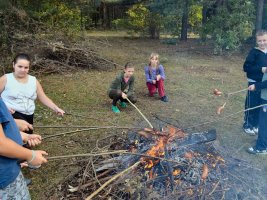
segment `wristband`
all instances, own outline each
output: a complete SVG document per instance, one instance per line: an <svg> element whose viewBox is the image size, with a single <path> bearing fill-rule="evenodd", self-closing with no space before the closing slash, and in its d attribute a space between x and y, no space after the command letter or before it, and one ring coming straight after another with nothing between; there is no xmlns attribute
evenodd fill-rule
<svg viewBox="0 0 267 200"><path fill-rule="evenodd" d="M28 161L29 164L35 159L36 155L35 156L35 151L34 150L30 150L32 151L32 157L30 161Z"/></svg>

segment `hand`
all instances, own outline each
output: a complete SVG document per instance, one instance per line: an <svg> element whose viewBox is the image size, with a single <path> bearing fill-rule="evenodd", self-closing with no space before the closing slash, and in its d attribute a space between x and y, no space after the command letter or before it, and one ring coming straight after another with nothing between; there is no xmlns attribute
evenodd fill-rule
<svg viewBox="0 0 267 200"><path fill-rule="evenodd" d="M251 85L248 87L248 90L253 91L256 89L255 86L255 84Z"/></svg>
<svg viewBox="0 0 267 200"><path fill-rule="evenodd" d="M31 147L33 147L39 144L40 144L42 139L40 135L34 134L28 134L27 141L28 145Z"/></svg>
<svg viewBox="0 0 267 200"><path fill-rule="evenodd" d="M58 107L55 107L54 110L55 111L57 115L63 116L65 113L66 112Z"/></svg>
<svg viewBox="0 0 267 200"><path fill-rule="evenodd" d="M156 78L157 82L158 81L161 79L161 75L157 75Z"/></svg>
<svg viewBox="0 0 267 200"><path fill-rule="evenodd" d="M15 112L15 110L11 108L8 109L11 114L14 114Z"/></svg>
<svg viewBox="0 0 267 200"><path fill-rule="evenodd" d="M21 164L20 162L20 167L23 168L24 167L28 167L28 163L26 162L22 162Z"/></svg>
<svg viewBox="0 0 267 200"><path fill-rule="evenodd" d="M267 73L267 67L262 67L262 73Z"/></svg>
<svg viewBox="0 0 267 200"><path fill-rule="evenodd" d="M152 80L152 83L155 84L156 84L156 80Z"/></svg>
<svg viewBox="0 0 267 200"><path fill-rule="evenodd" d="M126 94L122 92L122 95L121 95L124 100L125 98L126 100L127 96Z"/></svg>
<svg viewBox="0 0 267 200"><path fill-rule="evenodd" d="M48 155L45 151L37 150L35 151L34 152L35 156L33 160L29 163L29 162L28 160L28 165L36 166L40 166L42 164L47 162L47 159L43 156L47 156Z"/></svg>
<svg viewBox="0 0 267 200"><path fill-rule="evenodd" d="M33 130L33 128L32 124L30 124L26 121L21 119L14 119L20 131L26 131Z"/></svg>

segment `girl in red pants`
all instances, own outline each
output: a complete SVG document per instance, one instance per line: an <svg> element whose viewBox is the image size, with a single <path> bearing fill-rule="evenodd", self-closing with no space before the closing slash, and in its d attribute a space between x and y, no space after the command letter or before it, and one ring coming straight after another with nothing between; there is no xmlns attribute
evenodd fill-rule
<svg viewBox="0 0 267 200"><path fill-rule="evenodd" d="M161 101L166 102L168 102L168 99L166 95L165 94L164 83L165 77L164 68L159 62L159 55L156 53L152 53L150 57L150 61L149 65L144 67L146 78L146 82L149 92L149 96L153 97L155 93L158 88L158 91Z"/></svg>

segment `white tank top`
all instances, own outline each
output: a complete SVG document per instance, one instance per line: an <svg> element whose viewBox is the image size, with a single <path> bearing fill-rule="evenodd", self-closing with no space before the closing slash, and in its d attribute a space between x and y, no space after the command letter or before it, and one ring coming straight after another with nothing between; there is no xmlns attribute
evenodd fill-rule
<svg viewBox="0 0 267 200"><path fill-rule="evenodd" d="M8 74L6 74L7 81L4 89L1 95L1 96L7 107L24 114L29 115L33 114L35 109L35 104L34 102L37 97L37 88L36 79L34 76L28 75L28 79L27 83L21 83L17 81L12 72Z"/></svg>

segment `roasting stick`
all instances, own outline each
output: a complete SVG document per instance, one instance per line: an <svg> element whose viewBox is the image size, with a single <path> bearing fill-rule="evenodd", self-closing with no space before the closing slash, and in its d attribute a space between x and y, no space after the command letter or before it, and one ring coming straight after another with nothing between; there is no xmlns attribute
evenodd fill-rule
<svg viewBox="0 0 267 200"><path fill-rule="evenodd" d="M115 180L127 172L134 168L140 164L140 161L137 162L133 165L121 172L117 174L110 179L106 182L99 188L89 196L84 200L90 200L101 191L109 184L113 181Z"/></svg>
<svg viewBox="0 0 267 200"><path fill-rule="evenodd" d="M92 127L84 129L80 129L72 131L65 132L61 133L58 133L53 135L49 135L42 137L43 140L46 139L54 137L57 137L63 135L74 133L88 131L92 130L105 129L139 129L135 127L126 127L110 126L103 126L101 127Z"/></svg>
<svg viewBox="0 0 267 200"><path fill-rule="evenodd" d="M238 93L248 90L248 88L246 88L241 90L240 90L229 93L227 93L227 97L228 96Z"/></svg>
<svg viewBox="0 0 267 200"><path fill-rule="evenodd" d="M152 128L153 130L153 127L151 123L149 121L137 107L127 98L129 97L126 97L126 101L127 99L128 101L140 114L145 120L149 125L151 129Z"/></svg>

